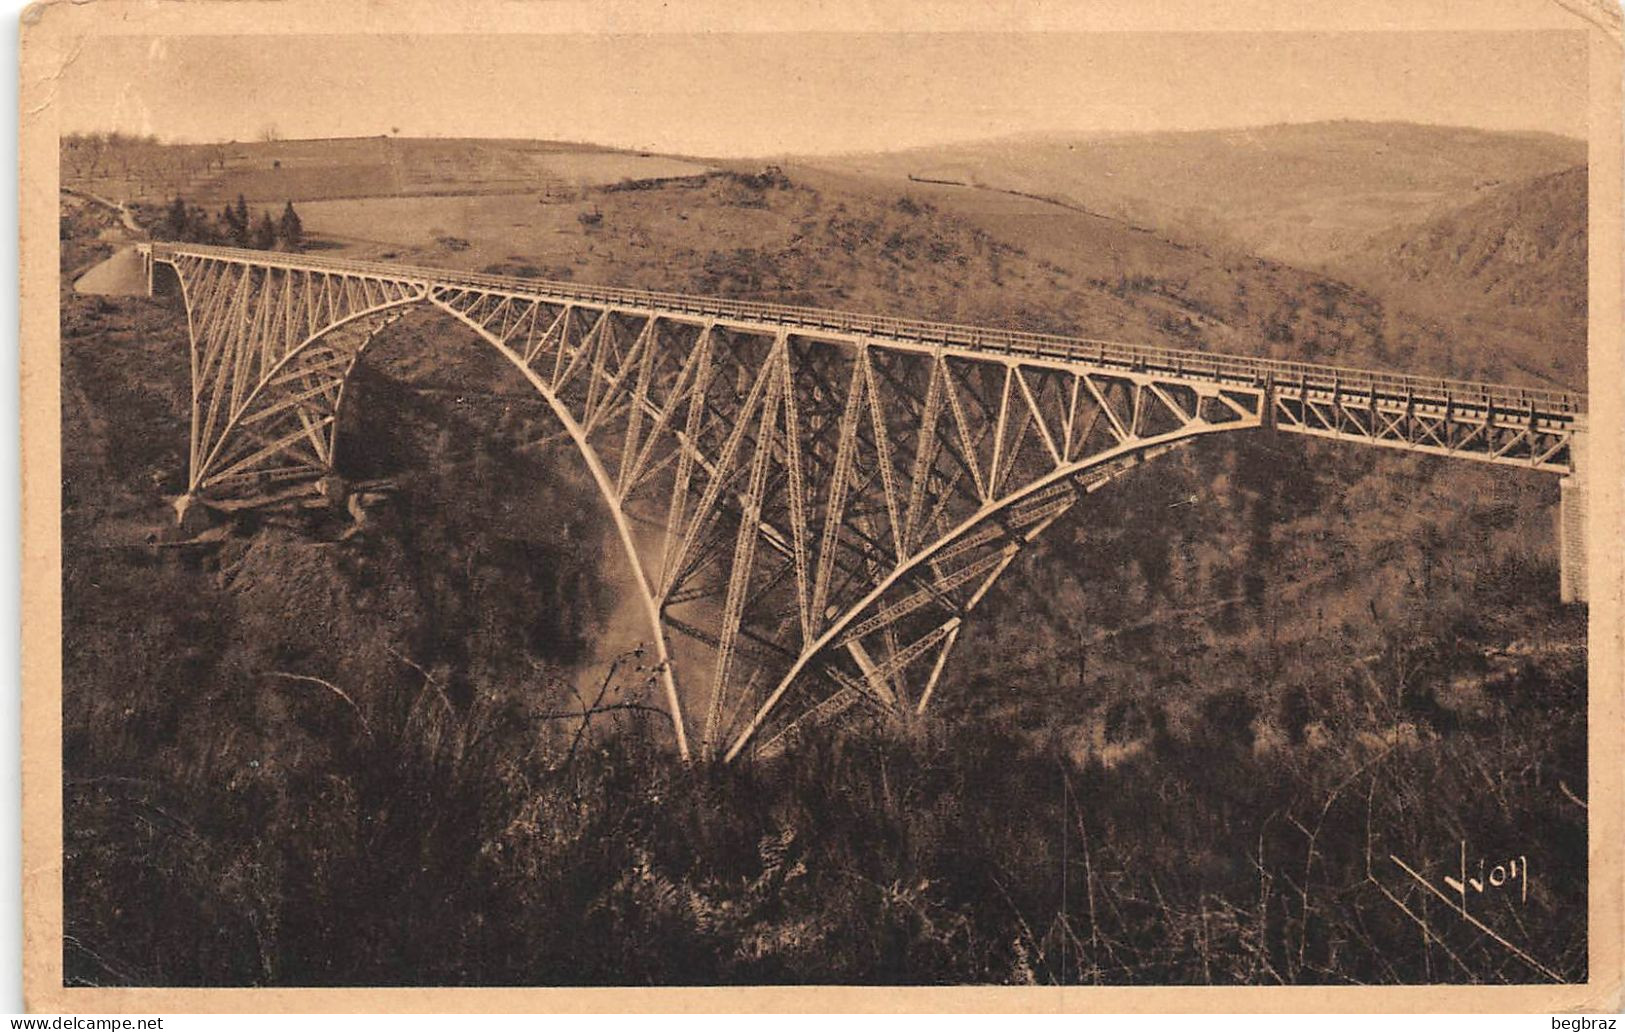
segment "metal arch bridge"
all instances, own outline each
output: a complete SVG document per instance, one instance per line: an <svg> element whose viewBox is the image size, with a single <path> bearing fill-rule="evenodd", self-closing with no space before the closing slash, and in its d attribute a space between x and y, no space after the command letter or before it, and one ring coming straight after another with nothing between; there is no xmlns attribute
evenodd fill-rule
<svg viewBox="0 0 1625 1032"><path fill-rule="evenodd" d="M1587 401L1583 395L745 302L229 248L156 243L140 245L150 294L156 264L171 265L180 282L190 334L192 412L187 502L251 498L285 477L319 481L332 472L346 382L362 351L380 330L413 306L438 308L504 356L545 400L588 466L628 557L680 754L733 759L745 751L777 752L806 728L859 705L902 714L926 709L966 617L1023 548L1080 499L1140 462L1205 435L1259 427L1563 475L1565 594L1571 565L1583 571L1581 462Z"/></svg>

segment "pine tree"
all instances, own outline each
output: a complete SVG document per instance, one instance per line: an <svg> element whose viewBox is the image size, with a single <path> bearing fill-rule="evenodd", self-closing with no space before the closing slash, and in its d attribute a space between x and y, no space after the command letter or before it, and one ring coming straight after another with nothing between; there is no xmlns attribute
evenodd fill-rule
<svg viewBox="0 0 1625 1032"><path fill-rule="evenodd" d="M245 198L240 194L235 205L228 203L222 211L220 219L224 241L230 245L245 248L250 246L256 228L252 222Z"/></svg>
<svg viewBox="0 0 1625 1032"><path fill-rule="evenodd" d="M200 206L194 204L190 206L187 217L187 241L205 243L215 243L219 237L215 226L211 219L209 213Z"/></svg>
<svg viewBox="0 0 1625 1032"><path fill-rule="evenodd" d="M286 205L279 222L278 233L281 242L286 249L297 251L302 247L303 234L302 223L290 200Z"/></svg>
<svg viewBox="0 0 1625 1032"><path fill-rule="evenodd" d="M184 199L177 195L168 208L162 228L163 235L169 240L184 241L188 239L188 211Z"/></svg>
<svg viewBox="0 0 1625 1032"><path fill-rule="evenodd" d="M223 209L220 216L221 231L219 235L229 244L235 244L242 234L241 227L238 222L236 212L232 205L228 203Z"/></svg>
<svg viewBox="0 0 1625 1032"><path fill-rule="evenodd" d="M275 247L277 237L275 224L268 210L265 210L255 227L252 237L252 247L263 250L269 250Z"/></svg>

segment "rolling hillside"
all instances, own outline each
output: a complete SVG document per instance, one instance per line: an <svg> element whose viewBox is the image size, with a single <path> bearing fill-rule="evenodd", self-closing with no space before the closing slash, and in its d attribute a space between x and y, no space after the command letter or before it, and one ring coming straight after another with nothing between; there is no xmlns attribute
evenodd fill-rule
<svg viewBox="0 0 1625 1032"><path fill-rule="evenodd" d="M732 171L642 183L640 189L597 188L569 201L519 196L435 196L358 198L300 205L307 230L325 251L359 257L568 278L586 282L815 305L1197 349L1399 369L1419 373L1543 383L1542 377L1507 365L1433 318L1417 318L1339 280L1226 249L1195 245L1049 201L790 166L788 180Z"/></svg>
<svg viewBox="0 0 1625 1032"><path fill-rule="evenodd" d="M1316 265L1361 247L1367 238L1400 224L1415 223L1460 206L1499 185L1584 162L1585 144L1563 137L1393 123L1329 122L1232 130L1114 135L1021 137L971 144L818 161L822 166L904 179L910 176L957 181L969 186L1022 191L1060 199L1096 212L1197 240L1222 240L1247 251L1295 264Z"/></svg>
<svg viewBox="0 0 1625 1032"><path fill-rule="evenodd" d="M1340 271L1354 280L1413 309L1459 319L1472 333L1497 338L1485 346L1505 351L1524 368L1548 370L1559 384L1583 386L1586 365L1587 275L1587 170L1580 166L1498 187L1473 203L1414 227L1400 227L1373 237L1363 248L1339 261Z"/></svg>
<svg viewBox="0 0 1625 1032"><path fill-rule="evenodd" d="M95 191L121 200L161 203L178 194L212 208L244 195L249 202L280 205L284 202L379 196L527 194L573 198L587 188L628 179L694 175L708 167L686 159L623 151L572 142L464 139L418 139L382 136L370 137L167 145L135 139L109 144L81 137L65 140L61 164L64 185Z"/></svg>

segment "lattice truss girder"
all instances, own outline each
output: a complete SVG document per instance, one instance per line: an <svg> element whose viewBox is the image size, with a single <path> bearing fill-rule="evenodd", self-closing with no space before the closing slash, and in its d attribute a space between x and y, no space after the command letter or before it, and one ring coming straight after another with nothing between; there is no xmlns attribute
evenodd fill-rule
<svg viewBox="0 0 1625 1032"><path fill-rule="evenodd" d="M1492 405L1474 403L1470 396L1460 403L1388 396L1369 391L1312 390L1295 386L1277 386L1270 411L1276 426L1286 431L1426 453L1562 473L1573 471L1570 444L1574 430L1572 420L1545 417L1536 409L1511 413L1499 411Z"/></svg>

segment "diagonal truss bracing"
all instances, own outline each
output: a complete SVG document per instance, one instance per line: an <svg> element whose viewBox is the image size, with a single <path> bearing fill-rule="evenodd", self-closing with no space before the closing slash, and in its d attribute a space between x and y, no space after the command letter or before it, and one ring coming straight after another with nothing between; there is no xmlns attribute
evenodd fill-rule
<svg viewBox="0 0 1625 1032"><path fill-rule="evenodd" d="M1084 495L1151 457L1204 435L1260 427L1563 473L1572 469L1571 440L1583 424L1583 398L1535 392L797 309L187 245L149 245L148 259L172 266L180 280L190 325L193 401L189 496L251 495L273 480L332 471L344 385L361 351L385 325L411 307L437 310L501 354L545 400L593 474L633 572L680 752L727 758L782 748L808 727L856 708L903 716L930 705L966 618L1022 550Z"/></svg>

